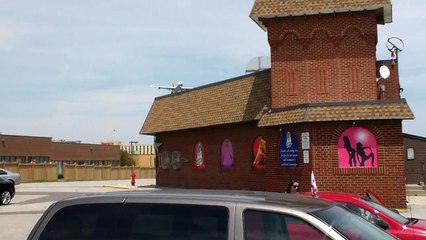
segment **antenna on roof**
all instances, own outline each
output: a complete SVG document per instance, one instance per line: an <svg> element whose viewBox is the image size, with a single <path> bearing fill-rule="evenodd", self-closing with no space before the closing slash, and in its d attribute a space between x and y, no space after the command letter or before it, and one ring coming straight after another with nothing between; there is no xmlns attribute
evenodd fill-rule
<svg viewBox="0 0 426 240"><path fill-rule="evenodd" d="M404 50L404 43L402 40L402 39L395 37L391 37L387 39L386 46L388 50L391 54L392 62L393 66L395 63L395 59L397 62L398 58L398 53Z"/></svg>
<svg viewBox="0 0 426 240"><path fill-rule="evenodd" d="M251 59L248 63L245 70L246 74L260 71L271 68L271 61L270 57L268 57L264 56L264 57L259 56Z"/></svg>

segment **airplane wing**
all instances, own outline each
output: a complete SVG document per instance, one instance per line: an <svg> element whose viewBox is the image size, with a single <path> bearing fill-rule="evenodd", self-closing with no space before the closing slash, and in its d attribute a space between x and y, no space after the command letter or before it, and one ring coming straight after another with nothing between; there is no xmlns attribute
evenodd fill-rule
<svg viewBox="0 0 426 240"><path fill-rule="evenodd" d="M171 90L173 90L177 87L169 86L156 86L152 85L149 87L152 87L160 89Z"/></svg>
<svg viewBox="0 0 426 240"><path fill-rule="evenodd" d="M179 84L175 86L174 85L172 86L158 86L154 85L154 86L152 85L151 87L154 87L159 89L163 89L171 91L171 93L176 93L181 91L186 90L192 89L192 87L184 87L183 88L182 83Z"/></svg>

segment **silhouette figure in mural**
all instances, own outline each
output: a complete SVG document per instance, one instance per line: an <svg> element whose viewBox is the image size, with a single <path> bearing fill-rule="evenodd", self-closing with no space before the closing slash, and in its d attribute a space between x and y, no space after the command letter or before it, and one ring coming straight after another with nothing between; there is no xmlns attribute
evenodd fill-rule
<svg viewBox="0 0 426 240"><path fill-rule="evenodd" d="M344 148L347 150L349 158L349 163L350 167L356 167L356 150L353 148L352 147L349 138L346 136L343 137L344 144Z"/></svg>
<svg viewBox="0 0 426 240"><path fill-rule="evenodd" d="M358 162L359 162L361 167L365 166L365 162L369 159L371 158L371 166L374 166L374 154L371 148L372 147L365 147L361 144L363 143L358 142L357 145L357 156ZM365 153L365 149L369 149L370 151L370 153L368 155ZM360 159L361 157L361 161Z"/></svg>

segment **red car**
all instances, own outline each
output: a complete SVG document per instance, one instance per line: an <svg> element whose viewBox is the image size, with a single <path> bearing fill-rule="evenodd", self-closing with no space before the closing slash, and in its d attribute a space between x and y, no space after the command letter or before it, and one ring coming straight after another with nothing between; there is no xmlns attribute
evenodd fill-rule
<svg viewBox="0 0 426 240"><path fill-rule="evenodd" d="M333 201L338 202L350 209L357 214L387 231L389 233L402 240L407 240L411 239L420 240L426 240L426 219L407 218L401 215L394 210L389 209L383 206L382 202L372 193L367 193L367 196L362 196L353 194L334 192L318 192L317 194L319 198L321 198ZM311 195L310 191L309 193L300 193L306 195Z"/></svg>

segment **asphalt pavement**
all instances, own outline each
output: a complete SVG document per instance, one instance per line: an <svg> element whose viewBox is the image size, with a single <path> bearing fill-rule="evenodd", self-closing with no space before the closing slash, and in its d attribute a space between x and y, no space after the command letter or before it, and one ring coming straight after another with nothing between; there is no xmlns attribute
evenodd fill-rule
<svg viewBox="0 0 426 240"><path fill-rule="evenodd" d="M0 219L2 220L0 226L0 233L1 239L16 240L26 239L29 233L44 211L54 202L71 197L86 194L90 194L104 192L131 190L139 191L155 187L155 179L136 179L136 187L132 187L129 180L92 181L60 182L23 183L16 186L16 194L10 205L0 206ZM407 196L408 205L406 210L400 210L401 214L407 217L412 217L426 219L426 196Z"/></svg>

